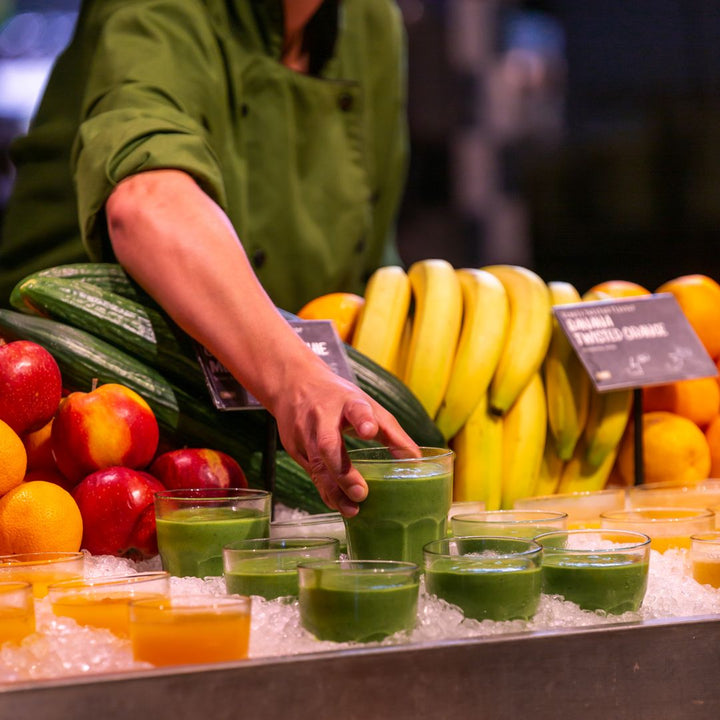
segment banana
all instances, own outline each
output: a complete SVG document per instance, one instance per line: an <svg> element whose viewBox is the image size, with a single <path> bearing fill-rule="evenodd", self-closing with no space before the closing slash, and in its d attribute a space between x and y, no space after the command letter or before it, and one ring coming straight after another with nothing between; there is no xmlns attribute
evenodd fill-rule
<svg viewBox="0 0 720 720"><path fill-rule="evenodd" d="M460 430L452 439L450 444L456 455L454 469L454 501L483 501L487 510L500 510L501 500L502 466L502 419L488 411L487 393L483 394L469 417Z"/></svg>
<svg viewBox="0 0 720 720"><path fill-rule="evenodd" d="M497 277L504 285L509 301L509 318L505 344L490 386L490 405L492 410L502 415L507 412L516 400L535 372L539 370L547 352L552 331L552 314L550 293L546 284L536 273L524 267L513 265L493 265L482 268Z"/></svg>
<svg viewBox="0 0 720 720"><path fill-rule="evenodd" d="M350 344L387 370L393 370L400 345L403 330L410 306L411 294L410 282L404 269L398 266L386 266L378 269L372 274L367 284L364 296L366 300L361 312Z"/></svg>
<svg viewBox="0 0 720 720"><path fill-rule="evenodd" d="M503 347L508 321L508 301L504 287L500 281L490 273L476 269L458 269L456 273L461 285L463 301L463 315L460 335L448 385L436 419L436 424L446 439L452 438L465 423L487 389L494 373Z"/></svg>
<svg viewBox="0 0 720 720"><path fill-rule="evenodd" d="M545 393L540 373L536 371L521 392L516 401L502 419L502 508L512 509L516 499L530 496L534 493L539 475L546 440L547 424L547 410Z"/></svg>
<svg viewBox="0 0 720 720"><path fill-rule="evenodd" d="M557 491L559 493L582 492L596 491L604 488L614 465L619 449L619 443L607 453L599 464L593 465L586 460L587 448L583 439L578 444L572 458L565 464Z"/></svg>
<svg viewBox="0 0 720 720"><path fill-rule="evenodd" d="M550 343L543 368L548 407L548 416L549 428L555 441L557 454L562 461L569 460L577 443L583 432L588 415L591 381L589 376L557 320L553 317L553 329ZM565 282L549 282L548 286L553 306L581 302L580 295L572 284Z"/></svg>
<svg viewBox="0 0 720 720"><path fill-rule="evenodd" d="M415 305L412 333L403 378L404 382L418 398L431 418L435 418L449 381L462 321L462 294L460 282L452 265L443 259L428 259L415 262L409 269L408 273Z"/></svg>
<svg viewBox="0 0 720 720"><path fill-rule="evenodd" d="M399 347L393 365L390 369L398 378L403 378L406 365L409 347L412 334L413 318L409 315L406 319L402 329Z"/></svg>
<svg viewBox="0 0 720 720"><path fill-rule="evenodd" d="M538 496L555 494L557 492L565 463L557 454L554 438L548 428L546 436L545 446L538 477L534 490L532 494Z"/></svg>
<svg viewBox="0 0 720 720"><path fill-rule="evenodd" d="M623 435L629 419L632 405L632 390L617 390L600 393L591 387L589 413L583 436L585 450L583 459L591 468L600 468L607 456L616 449Z"/></svg>

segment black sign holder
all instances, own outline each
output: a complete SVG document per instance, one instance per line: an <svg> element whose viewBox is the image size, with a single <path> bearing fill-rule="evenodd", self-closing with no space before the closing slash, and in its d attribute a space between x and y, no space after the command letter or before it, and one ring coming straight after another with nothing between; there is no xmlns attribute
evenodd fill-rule
<svg viewBox="0 0 720 720"><path fill-rule="evenodd" d="M262 459L261 475L264 487L264 489L270 492L272 497L275 497L276 466L278 433L277 428L277 424L274 416L269 413L267 415L265 433L265 441ZM274 519L275 511L275 505L273 502L271 510L271 519Z"/></svg>
<svg viewBox="0 0 720 720"><path fill-rule="evenodd" d="M643 441L643 392L641 387L633 388L633 404L634 434L634 485L640 485L644 483L644 464Z"/></svg>

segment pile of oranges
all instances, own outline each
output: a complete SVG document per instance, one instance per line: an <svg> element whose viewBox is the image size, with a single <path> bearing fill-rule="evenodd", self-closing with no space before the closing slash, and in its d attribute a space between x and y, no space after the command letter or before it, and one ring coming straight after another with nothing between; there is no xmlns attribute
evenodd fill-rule
<svg viewBox="0 0 720 720"><path fill-rule="evenodd" d="M643 393L643 454L645 482L660 482L680 485L691 484L710 477L720 477L720 380L716 377L706 377L644 388ZM720 370L720 284L705 275L687 275L670 280L656 289L657 293L672 293L703 345ZM621 484L631 485L634 477L634 426L630 424L623 438L614 474L616 480Z"/></svg>
<svg viewBox="0 0 720 720"><path fill-rule="evenodd" d="M30 552L75 551L80 549L82 538L82 520L79 509L71 494L58 483L44 479L33 479L43 477L42 471L27 470L38 466L43 454L48 452L48 445L37 442L37 434L49 434L49 428L20 437L5 421L0 420L0 555Z"/></svg>

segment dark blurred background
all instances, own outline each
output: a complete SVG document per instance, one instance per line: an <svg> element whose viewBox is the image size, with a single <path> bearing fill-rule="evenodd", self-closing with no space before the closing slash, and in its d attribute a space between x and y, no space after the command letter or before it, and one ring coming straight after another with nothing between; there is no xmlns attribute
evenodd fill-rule
<svg viewBox="0 0 720 720"><path fill-rule="evenodd" d="M509 261L533 268L547 280L573 281L581 292L597 282L619 278L634 280L651 289L677 275L702 271L720 280L720 3L716 0L398 0L407 26L409 59L409 114L412 148L410 174L399 223L399 245L406 264L425 257L444 257L458 267ZM6 151L12 138L25 130L53 60L70 38L79 0L0 0L0 213L12 186L12 169Z"/></svg>

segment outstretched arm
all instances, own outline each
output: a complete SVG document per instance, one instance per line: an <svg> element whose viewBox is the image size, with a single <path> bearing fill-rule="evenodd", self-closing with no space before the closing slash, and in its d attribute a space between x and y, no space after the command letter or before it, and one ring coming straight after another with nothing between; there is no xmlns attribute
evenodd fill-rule
<svg viewBox="0 0 720 720"><path fill-rule="evenodd" d="M130 275L156 299L180 327L211 351L228 369L275 417L283 446L311 476L324 502L348 516L357 513L357 503L367 495L367 484L349 462L341 432L352 429L361 439L378 439L388 445L415 449L415 445L391 414L353 384L334 374L302 341L282 317L258 281L231 224L221 208L203 192L188 174L174 170L156 170L132 175L118 184L106 204L107 223L114 254Z"/></svg>

